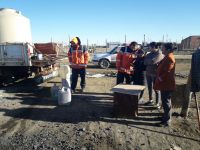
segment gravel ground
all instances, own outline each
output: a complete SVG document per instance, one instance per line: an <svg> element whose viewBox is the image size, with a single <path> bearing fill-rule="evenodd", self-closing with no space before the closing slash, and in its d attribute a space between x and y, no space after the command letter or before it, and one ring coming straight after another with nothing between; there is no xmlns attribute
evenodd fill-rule
<svg viewBox="0 0 200 150"><path fill-rule="evenodd" d="M68 106L59 106L56 101L52 100L50 93L50 87L55 83L61 85L59 77L51 80L38 86L33 84L32 80L22 81L12 85L0 89L0 147L1 150L25 150L29 149L38 150L51 150L80 149L84 150L91 149L133 149L137 150L158 149L172 149L177 150L182 149L186 150L191 149L197 150L200 149L200 132L198 128L196 112L193 101L189 114L189 118L185 119L179 116L180 108L173 109L172 126L166 128L157 126L162 116L162 110L157 110L155 106L146 106L142 104L148 99L146 90L142 102L141 100L139 105L139 116L136 118L117 118L113 117L113 96L110 90L115 84L115 77L87 78L87 88L84 94L76 93L72 96L72 103ZM90 67L88 70L91 74L98 73L111 73L116 71L114 69L104 70ZM185 81L185 77L183 76L177 78L178 80ZM185 68L185 64L178 67L179 68Z"/></svg>

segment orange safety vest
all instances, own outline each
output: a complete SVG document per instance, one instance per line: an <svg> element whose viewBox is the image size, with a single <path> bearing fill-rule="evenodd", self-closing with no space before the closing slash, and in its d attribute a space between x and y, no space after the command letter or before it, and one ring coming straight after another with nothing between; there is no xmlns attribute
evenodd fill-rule
<svg viewBox="0 0 200 150"><path fill-rule="evenodd" d="M83 48L81 47L83 46L78 46L80 47L76 47L78 48L74 50L73 48L70 48L68 52L68 57L71 69L72 68L76 68L78 69L82 68L86 68L86 67L88 63L89 58L89 54L87 50Z"/></svg>
<svg viewBox="0 0 200 150"><path fill-rule="evenodd" d="M133 57L134 52L128 47L122 47L120 51L118 52L116 60L116 67L118 70L120 72L129 74L133 74L134 69L132 65L135 59L134 55Z"/></svg>

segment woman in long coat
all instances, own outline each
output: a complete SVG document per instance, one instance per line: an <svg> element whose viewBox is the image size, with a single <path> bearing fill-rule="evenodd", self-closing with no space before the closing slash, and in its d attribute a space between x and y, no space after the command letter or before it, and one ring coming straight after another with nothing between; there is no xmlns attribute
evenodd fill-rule
<svg viewBox="0 0 200 150"><path fill-rule="evenodd" d="M161 98L164 111L163 119L161 123L159 124L162 126L169 126L171 121L171 97L172 93L175 89L175 59L173 53L174 49L172 43L165 43L162 47L162 52L165 56L163 60L160 63L157 69L157 74L154 86L155 91L156 90L160 90L161 92Z"/></svg>

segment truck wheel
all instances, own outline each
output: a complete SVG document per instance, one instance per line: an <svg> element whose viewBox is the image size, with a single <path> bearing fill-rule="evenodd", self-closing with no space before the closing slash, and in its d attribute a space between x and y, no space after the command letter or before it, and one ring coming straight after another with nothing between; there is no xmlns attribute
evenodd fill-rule
<svg viewBox="0 0 200 150"><path fill-rule="evenodd" d="M110 62L106 59L102 59L101 61L100 59L99 66L104 69L105 69L109 68L110 64Z"/></svg>

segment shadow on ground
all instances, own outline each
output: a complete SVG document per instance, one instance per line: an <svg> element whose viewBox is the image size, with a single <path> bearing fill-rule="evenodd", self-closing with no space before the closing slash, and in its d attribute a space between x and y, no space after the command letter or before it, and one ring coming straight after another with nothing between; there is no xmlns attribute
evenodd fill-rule
<svg viewBox="0 0 200 150"><path fill-rule="evenodd" d="M57 102L51 99L50 87L41 87L36 85L31 82L24 81L13 86L3 89L8 93L14 93L15 97L4 97L4 99L14 100L19 100L22 105L18 108L14 109L0 109L1 112L5 112L4 115L9 116L14 118L35 120L40 121L57 122L70 123L74 123L92 121L104 121L103 117L104 118L110 118L111 121L115 120L119 120L113 116L113 98L112 94L108 93L96 93L88 92L83 94L79 93L72 96L72 102L67 106L61 106L57 105ZM135 125L144 125L155 126L155 121L159 121L160 113L145 113L141 111L144 110L151 110L155 108L149 107L141 106L142 109L139 113L139 116L136 118L132 118L132 123ZM123 122L118 121L122 124Z"/></svg>

